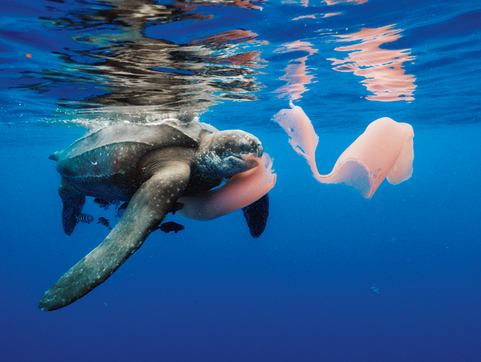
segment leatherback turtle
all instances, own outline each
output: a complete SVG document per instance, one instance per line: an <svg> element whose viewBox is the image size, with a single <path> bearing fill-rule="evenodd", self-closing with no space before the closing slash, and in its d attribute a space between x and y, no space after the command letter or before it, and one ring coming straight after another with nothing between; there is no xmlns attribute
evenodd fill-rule
<svg viewBox="0 0 481 362"><path fill-rule="evenodd" d="M246 155L261 157L264 149L257 137L240 130L219 131L210 125L193 120L185 121L170 119L155 125L140 125L125 123L109 126L80 138L65 150L52 154L49 158L57 161L56 168L62 177L58 189L63 204L62 223L65 232L68 236L74 231L87 196L128 201L128 206L120 221L101 244L70 269L44 294L39 303L39 308L49 311L61 308L77 300L105 281L139 248L150 233L156 229L168 213L179 208L178 197L203 194L235 175L250 169L256 165ZM267 195L243 210L252 234L255 238L264 230L268 211Z"/></svg>

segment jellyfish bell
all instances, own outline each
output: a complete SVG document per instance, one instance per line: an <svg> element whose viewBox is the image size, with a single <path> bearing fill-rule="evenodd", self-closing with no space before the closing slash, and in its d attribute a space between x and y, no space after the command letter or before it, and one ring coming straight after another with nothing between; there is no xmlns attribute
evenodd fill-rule
<svg viewBox="0 0 481 362"><path fill-rule="evenodd" d="M305 157L315 178L321 183L330 184L337 184L342 183L351 187L365 198L371 198L379 186L386 177L393 186L410 178L413 171L412 165L414 157L413 144L414 133L412 126L406 123L399 123L386 116L372 122L360 136L341 154L330 173L322 176L318 171L315 159L315 153L318 143L318 138L310 120L301 107L293 105L291 101L291 109L284 109L277 113L274 118L286 131L290 137L289 142L296 152Z"/></svg>

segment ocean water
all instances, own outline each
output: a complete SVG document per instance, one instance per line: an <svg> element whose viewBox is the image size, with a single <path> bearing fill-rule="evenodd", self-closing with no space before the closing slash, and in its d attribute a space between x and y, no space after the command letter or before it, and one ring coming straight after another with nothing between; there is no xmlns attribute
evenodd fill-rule
<svg viewBox="0 0 481 362"><path fill-rule="evenodd" d="M0 0L0 166L1 172L0 361L481 361L481 231L480 227L481 133L481 3L477 1L288 0L284 1L184 1ZM101 242L110 231L100 223L79 224L71 236L64 235L61 222L62 205L56 189L60 178L48 155L67 146L90 130L120 122L147 124L188 112L219 129L241 129L256 135L273 159L278 181L270 194L270 214L265 232L257 240L251 237L241 210L211 221L193 221L169 214L166 219L186 226L178 234L155 231L132 257L102 285L70 306L47 313L37 308L40 297L66 271ZM343 185L321 185L314 177L305 159L291 148L289 137L273 117L291 103L304 109L320 139L315 156L320 173L329 174L338 156L377 118L386 117L411 124L414 130L414 171L412 177L395 187L384 181L371 199L365 199ZM115 209L103 210L89 198L83 212L115 222Z"/></svg>

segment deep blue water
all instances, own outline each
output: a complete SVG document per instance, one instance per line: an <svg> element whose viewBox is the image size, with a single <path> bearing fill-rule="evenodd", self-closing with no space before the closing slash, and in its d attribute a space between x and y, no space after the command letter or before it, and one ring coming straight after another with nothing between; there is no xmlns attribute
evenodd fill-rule
<svg viewBox="0 0 481 362"><path fill-rule="evenodd" d="M0 357L2 361L475 361L481 360L481 286L480 174L481 101L481 4L477 1L396 1L362 0L233 2L93 1L24 1L0 2L0 141L2 253L0 259L1 310ZM258 239L251 238L241 211L205 223L170 215L166 219L186 226L179 234L155 232L111 278L85 297L61 310L45 313L36 307L41 296L62 274L102 241L109 231L101 224L79 224L70 238L63 234L57 185L60 178L48 155L66 147L92 127L126 121L149 123L184 110L200 113L201 120L221 129L241 128L258 136L273 159L278 181L270 195L270 215L265 233ZM293 151L282 128L271 118L291 101L302 107L309 116L320 139L316 157L320 173L328 173L340 154L374 119L385 116L414 126L414 176L396 187L384 182L370 201L342 186L321 185L314 179L305 160ZM83 211L115 221L113 210L103 211L89 199Z"/></svg>

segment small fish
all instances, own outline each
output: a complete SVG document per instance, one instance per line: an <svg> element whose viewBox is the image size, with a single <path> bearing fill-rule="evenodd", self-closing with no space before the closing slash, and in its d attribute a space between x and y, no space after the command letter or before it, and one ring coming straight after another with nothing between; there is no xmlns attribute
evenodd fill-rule
<svg viewBox="0 0 481 362"><path fill-rule="evenodd" d="M128 202L125 202L117 208L117 215L116 213L115 218L121 218L123 215L128 205Z"/></svg>
<svg viewBox="0 0 481 362"><path fill-rule="evenodd" d="M166 233L173 231L176 233L181 230L184 230L185 228L184 226L174 222L165 222L153 230L155 230L159 229Z"/></svg>
<svg viewBox="0 0 481 362"><path fill-rule="evenodd" d="M100 207L106 210L108 210L109 206L112 205L117 206L119 203L119 201L115 199L107 198L95 198L94 201L94 203L98 204Z"/></svg>
<svg viewBox="0 0 481 362"><path fill-rule="evenodd" d="M76 218L77 222L79 222L89 224L94 220L93 216L92 216L88 214L80 213Z"/></svg>
<svg viewBox="0 0 481 362"><path fill-rule="evenodd" d="M94 201L94 203L98 204L100 208L102 208L106 210L108 210L110 204L105 200L101 198L95 198Z"/></svg>
<svg viewBox="0 0 481 362"><path fill-rule="evenodd" d="M112 228L109 223L109 222L106 218L102 217L99 217L98 222L96 223L103 225L109 229L110 230L112 230Z"/></svg>
<svg viewBox="0 0 481 362"><path fill-rule="evenodd" d="M371 288L373 291L374 292L378 294L380 294L379 290L380 289L374 286L371 287Z"/></svg>

